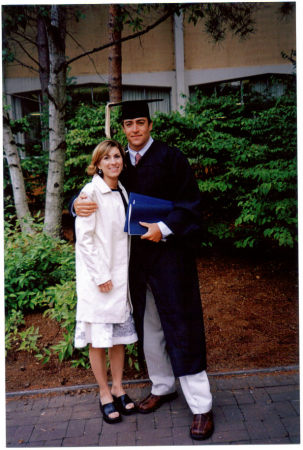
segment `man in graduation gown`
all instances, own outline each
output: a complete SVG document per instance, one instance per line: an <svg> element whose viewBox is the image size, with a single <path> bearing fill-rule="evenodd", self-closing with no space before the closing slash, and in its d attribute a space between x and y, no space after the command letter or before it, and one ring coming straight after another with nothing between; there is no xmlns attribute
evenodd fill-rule
<svg viewBox="0 0 303 450"><path fill-rule="evenodd" d="M202 310L195 257L193 250L199 231L201 212L200 193L192 171L186 158L180 151L152 138L150 133L152 128L147 101L122 101L122 125L128 141L127 166L121 180L128 191L173 201L173 209L164 222L154 223L140 222L147 230L143 236L132 236L129 272L129 284L137 332L142 345L149 375L152 382L151 394L138 404L138 411L142 413L152 412L166 402L176 398L175 380L178 376L186 400L194 416L189 435L194 439L206 439L213 433L212 397L206 372L206 352ZM95 206L87 203L78 198L73 205L77 214L82 215L88 214Z"/></svg>

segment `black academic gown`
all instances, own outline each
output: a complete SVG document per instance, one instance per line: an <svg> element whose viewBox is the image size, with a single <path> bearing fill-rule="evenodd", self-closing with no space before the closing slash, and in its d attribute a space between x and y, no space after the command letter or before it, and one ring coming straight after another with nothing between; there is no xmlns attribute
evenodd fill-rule
<svg viewBox="0 0 303 450"><path fill-rule="evenodd" d="M205 340L202 311L195 257L192 246L196 245L196 238L199 234L199 223L201 219L200 193L192 171L186 158L178 149L172 148L163 143L155 141L141 159L136 167L132 166L127 155L127 168L124 172L122 182L129 192L133 192L171 200L174 202L174 208L165 221L166 225L173 231L173 235L169 236L166 242L155 243L136 236L132 236L129 275L130 290L134 311L134 317L141 347L141 351L144 336L143 321L146 298L146 287L148 283L153 293L167 344L167 350L171 360L173 370L176 377L198 373L206 368Z"/></svg>

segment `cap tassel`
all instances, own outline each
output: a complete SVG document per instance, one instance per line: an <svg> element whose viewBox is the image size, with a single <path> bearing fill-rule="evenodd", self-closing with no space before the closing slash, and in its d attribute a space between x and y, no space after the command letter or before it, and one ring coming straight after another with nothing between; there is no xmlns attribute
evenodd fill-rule
<svg viewBox="0 0 303 450"><path fill-rule="evenodd" d="M110 127L110 109L111 103L107 103L105 110L105 134L106 138L110 139L111 138Z"/></svg>

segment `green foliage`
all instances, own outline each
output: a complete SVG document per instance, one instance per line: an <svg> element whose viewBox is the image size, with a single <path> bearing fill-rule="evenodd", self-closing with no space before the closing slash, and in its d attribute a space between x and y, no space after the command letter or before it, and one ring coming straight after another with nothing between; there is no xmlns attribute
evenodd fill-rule
<svg viewBox="0 0 303 450"><path fill-rule="evenodd" d="M71 358L74 352L73 344L75 324L76 300L76 295L75 280L68 280L63 283L47 287L43 293L44 299L44 303L50 306L44 311L44 316L50 318L59 322L60 326L64 329L63 340L38 354L36 357L44 362L48 362L52 354L57 354L59 361Z"/></svg>
<svg viewBox="0 0 303 450"><path fill-rule="evenodd" d="M281 97L277 100L269 99L247 99L244 105L235 96L213 97L203 97L198 94L187 105L184 116L176 112L169 115L159 114L154 121L154 135L171 145L177 146L186 154L196 174L204 205L204 243L215 244L218 239L233 243L237 247L253 247L267 243L273 246L293 247L297 241L297 179L296 150L296 109L295 96L291 94Z"/></svg>
<svg viewBox="0 0 303 450"><path fill-rule="evenodd" d="M81 189L84 184L91 180L91 177L87 176L86 170L91 160L92 153L97 144L105 139L105 105L94 106L81 104L76 110L74 117L67 122L67 130L66 139L67 147L65 169L65 173L64 194L65 204L67 204L73 194L77 193ZM116 139L123 143L125 140L118 118L118 112L114 108L111 112L111 126Z"/></svg>
<svg viewBox="0 0 303 450"><path fill-rule="evenodd" d="M37 342L37 340L42 336L40 335L39 334L39 330L38 326L35 330L34 326L30 326L32 327L27 328L23 331L19 331L19 338L21 339L21 343L18 349L18 351L20 351L24 350L30 352L34 352L38 351Z"/></svg>
<svg viewBox="0 0 303 450"><path fill-rule="evenodd" d="M5 264L5 308L8 316L12 310L25 312L38 307L42 308L44 304L43 290L64 282L68 279L74 278L74 252L72 246L64 241L55 239L39 231L41 226L36 224L37 233L30 235L18 231L10 225L8 223L5 228L5 241L6 243L4 252Z"/></svg>
<svg viewBox="0 0 303 450"><path fill-rule="evenodd" d="M22 311L11 310L9 315L6 316L5 321L5 351L6 353L13 348L14 344L18 341L18 329L20 326L25 324L25 323Z"/></svg>

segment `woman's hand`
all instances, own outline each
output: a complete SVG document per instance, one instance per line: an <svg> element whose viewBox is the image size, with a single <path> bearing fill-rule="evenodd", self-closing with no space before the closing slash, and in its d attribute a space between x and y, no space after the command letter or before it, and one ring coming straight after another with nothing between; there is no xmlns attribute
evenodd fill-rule
<svg viewBox="0 0 303 450"><path fill-rule="evenodd" d="M81 193L76 199L74 202L74 209L77 215L81 217L85 217L89 216L96 211L98 207L96 203L92 202L89 202L85 200L87 197L85 193Z"/></svg>
<svg viewBox="0 0 303 450"><path fill-rule="evenodd" d="M112 281L110 280L102 284L98 285L98 287L100 291L100 292L105 293L109 292L113 287Z"/></svg>

